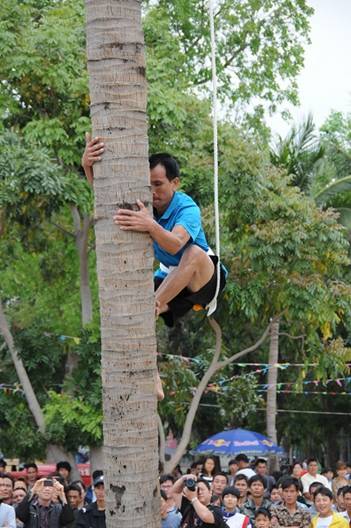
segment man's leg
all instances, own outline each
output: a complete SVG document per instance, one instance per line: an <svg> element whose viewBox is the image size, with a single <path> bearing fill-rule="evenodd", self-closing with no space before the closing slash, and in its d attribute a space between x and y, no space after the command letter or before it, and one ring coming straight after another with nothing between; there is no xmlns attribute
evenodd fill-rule
<svg viewBox="0 0 351 528"><path fill-rule="evenodd" d="M178 266L170 272L156 291L155 297L156 301L156 311L157 315L168 310L168 303L178 295L184 288L188 288L192 292L198 292L203 286L209 282L212 277L215 270L214 265L211 259L204 250L197 246L193 245L186 249L182 257Z"/></svg>

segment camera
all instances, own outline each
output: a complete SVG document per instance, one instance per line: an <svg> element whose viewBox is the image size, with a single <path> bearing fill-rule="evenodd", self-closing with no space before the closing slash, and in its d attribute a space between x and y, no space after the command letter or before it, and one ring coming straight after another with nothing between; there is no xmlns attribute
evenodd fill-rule
<svg viewBox="0 0 351 528"><path fill-rule="evenodd" d="M185 486L191 491L195 491L196 489L196 481L192 478L190 478L185 481Z"/></svg>

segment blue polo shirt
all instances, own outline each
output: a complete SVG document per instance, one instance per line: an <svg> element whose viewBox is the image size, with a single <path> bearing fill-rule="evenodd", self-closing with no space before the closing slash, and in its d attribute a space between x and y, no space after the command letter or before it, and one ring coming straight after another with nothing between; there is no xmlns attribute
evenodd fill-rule
<svg viewBox="0 0 351 528"><path fill-rule="evenodd" d="M175 192L172 199L167 208L160 218L155 215L155 219L166 231L172 231L174 227L178 225L183 227L189 235L190 239L186 245L176 254L172 255L160 247L157 242L153 241L155 256L164 266L178 266L181 258L185 250L189 245L194 244L200 247L206 252L209 248L205 235L202 228L201 217L201 213L200 209L190 196L181 192ZM159 269L155 272L155 276L163 278L167 275Z"/></svg>

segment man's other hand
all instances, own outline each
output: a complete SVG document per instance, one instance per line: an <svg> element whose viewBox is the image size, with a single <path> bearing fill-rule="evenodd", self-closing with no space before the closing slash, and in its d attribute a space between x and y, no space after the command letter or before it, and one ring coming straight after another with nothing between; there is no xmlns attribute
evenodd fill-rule
<svg viewBox="0 0 351 528"><path fill-rule="evenodd" d="M139 208L139 211L135 211L127 209L119 209L116 214L113 218L115 224L119 225L121 230L143 232L150 232L154 224L154 220L148 210L143 203L139 200L137 200L137 204Z"/></svg>

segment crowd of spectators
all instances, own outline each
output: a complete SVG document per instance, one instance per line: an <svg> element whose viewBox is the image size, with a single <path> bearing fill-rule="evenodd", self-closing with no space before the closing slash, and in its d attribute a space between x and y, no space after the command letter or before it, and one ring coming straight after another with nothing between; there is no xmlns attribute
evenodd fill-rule
<svg viewBox="0 0 351 528"><path fill-rule="evenodd" d="M230 461L228 472L220 471L215 458L210 457L194 462L186 474L182 475L179 467L171 474L160 474L160 500L162 528L351 528L351 468L346 463L338 462L334 472L327 468L320 473L317 459L311 458L303 465L297 462L284 473L277 472L269 474L266 459L256 459L252 465L246 455L242 454ZM5 471L7 465L0 460L0 528L105 528L105 496L104 477L102 471L95 471L92 476L92 486L87 489L81 480L71 481L71 465L66 461L58 462L55 473L44 478L39 477L36 463L26 464L25 475L15 479Z"/></svg>

